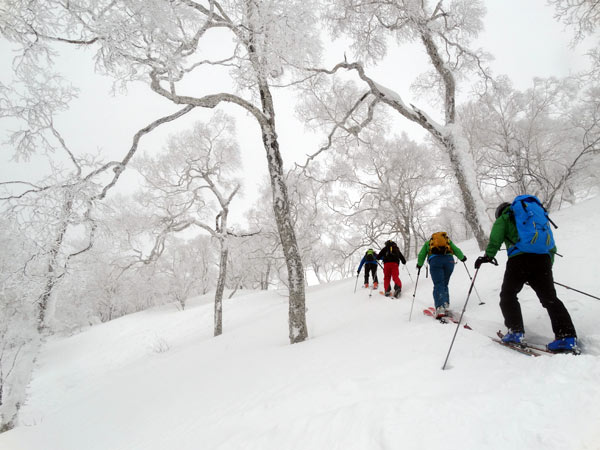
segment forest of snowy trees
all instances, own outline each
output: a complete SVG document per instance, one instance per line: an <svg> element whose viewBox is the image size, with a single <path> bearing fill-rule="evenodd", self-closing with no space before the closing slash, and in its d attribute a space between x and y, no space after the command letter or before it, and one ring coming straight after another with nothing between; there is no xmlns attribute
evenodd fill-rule
<svg viewBox="0 0 600 450"><path fill-rule="evenodd" d="M444 229L457 241L473 237L483 249L496 205L521 193L535 194L552 210L595 193L600 185L600 46L589 51L589 70L564 78L535 79L527 90L516 89L509 78L492 73L487 64L492 56L473 44L483 29L484 1L441 1L275 0L72 0L6 0L0 7L0 31L5 48L11 48L11 77L0 82L0 114L4 157L16 163L42 160L44 170L15 178L8 174L0 180L0 429L13 427L37 353L44 338L53 333L74 333L85 327L171 301L184 310L189 297L215 291L214 336L224 332L222 302L240 289L281 289L289 299L289 339L292 344L306 340L305 289L309 278L321 283L354 275L358 259L367 247L378 248L389 237L397 241L406 256L412 258L433 229ZM77 79L66 78L54 61L61 51L72 47L89 50L97 72L109 77L121 93L135 84L167 105L121 143L118 158L73 145L73 127L63 130L58 119L78 96ZM394 46L416 45L428 66L410 86L382 84L373 73ZM248 143L239 140L239 116L254 129L263 152L259 157L269 173L256 199L239 204L244 179L251 176L240 161ZM304 161L284 161L278 117L288 108L322 139L318 147L305 149ZM574 46L597 30L600 12L595 1L550 0L557 19L575 32ZM353 53L325 57L326 44L333 36L346 38ZM158 152L142 154L141 149L164 127L171 133ZM424 132L420 141L396 127L408 122ZM209 80L227 79L232 89L224 90ZM273 101L278 96L297 99L295 103ZM214 38L227 43L215 53ZM119 189L129 173L129 190Z"/></svg>

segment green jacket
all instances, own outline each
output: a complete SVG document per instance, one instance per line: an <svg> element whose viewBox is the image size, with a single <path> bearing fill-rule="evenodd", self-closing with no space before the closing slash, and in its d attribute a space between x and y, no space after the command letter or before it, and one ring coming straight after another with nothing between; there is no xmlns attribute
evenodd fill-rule
<svg viewBox="0 0 600 450"><path fill-rule="evenodd" d="M430 241L428 239L424 244L420 251L418 255L418 259L417 263L420 267L423 265L427 256L430 255L429 246ZM464 259L464 255L460 249L449 239L449 243L452 253L460 260Z"/></svg>
<svg viewBox="0 0 600 450"><path fill-rule="evenodd" d="M519 239L517 228L514 219L510 214L510 207L506 207L500 216L496 220L493 225L490 233L489 242L486 248L485 253L489 258L493 258L501 248L503 242L507 250L515 244ZM551 259L554 261L554 255L557 250L556 245L550 252ZM518 252L509 256L509 258L513 257L524 252Z"/></svg>

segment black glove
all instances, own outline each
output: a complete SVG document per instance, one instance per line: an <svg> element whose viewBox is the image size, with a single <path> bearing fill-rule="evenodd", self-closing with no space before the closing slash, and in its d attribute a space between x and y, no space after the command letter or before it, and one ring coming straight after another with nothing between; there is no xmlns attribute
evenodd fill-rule
<svg viewBox="0 0 600 450"><path fill-rule="evenodd" d="M422 266L422 265L417 264L416 267L419 271L420 270Z"/></svg>
<svg viewBox="0 0 600 450"><path fill-rule="evenodd" d="M491 258L486 255L485 255L477 258L474 265L475 269L479 269L482 263L490 263L494 262L494 258Z"/></svg>
<svg viewBox="0 0 600 450"><path fill-rule="evenodd" d="M466 262L467 258L465 254L463 257L463 259L461 259L462 262Z"/></svg>

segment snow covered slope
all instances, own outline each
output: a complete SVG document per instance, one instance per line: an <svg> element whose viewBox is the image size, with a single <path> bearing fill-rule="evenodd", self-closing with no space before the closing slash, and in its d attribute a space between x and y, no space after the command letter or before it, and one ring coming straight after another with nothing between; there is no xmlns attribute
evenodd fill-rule
<svg viewBox="0 0 600 450"><path fill-rule="evenodd" d="M440 324L421 313L431 302L432 283L421 272L410 322L409 317L417 273L411 260L402 272L404 287L402 299L390 300L359 287L354 294L355 278L308 289L307 300L310 340L290 346L287 336L287 298L278 292L249 293L224 302L224 335L212 338L212 304L198 298L183 313L171 305L122 318L68 338L54 338L46 344L39 359L19 427L0 436L1 450L182 450L251 449L262 450L493 449L600 450L600 301L557 287L558 292L573 317L585 354L580 356L553 355L536 358L521 355L489 340L503 326L497 298L507 256L501 253L498 267L482 265L463 320L474 330L459 329L446 371L440 370L457 326ZM555 280L600 297L600 265L596 249L588 248L600 222L600 199L594 199L552 215L559 228L554 232L561 255L555 263ZM545 343L552 339L549 318L531 290L526 287L520 295L528 340ZM452 309L461 312L470 283L464 265L459 263L450 283ZM474 241L458 244L469 258L467 263L471 276L478 251Z"/></svg>

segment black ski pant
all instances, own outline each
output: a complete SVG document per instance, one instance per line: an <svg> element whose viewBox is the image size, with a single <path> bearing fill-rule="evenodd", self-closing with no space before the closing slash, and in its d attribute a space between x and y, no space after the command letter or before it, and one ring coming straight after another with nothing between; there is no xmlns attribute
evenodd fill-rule
<svg viewBox="0 0 600 450"><path fill-rule="evenodd" d="M364 265L365 269L364 276L364 284L368 284L369 280L369 272L370 274L371 272L372 276L373 283L378 282L377 273L377 269L378 265L376 264L377 263L373 264L368 263Z"/></svg>
<svg viewBox="0 0 600 450"><path fill-rule="evenodd" d="M557 297L553 279L551 259L549 255L525 253L508 258L500 295L500 306L504 319L506 327L515 332L524 332L524 327L521 309L517 296L522 289L524 284L528 283L535 292L543 307L547 310L556 339L567 337L576 337L576 332L570 316L562 301Z"/></svg>

